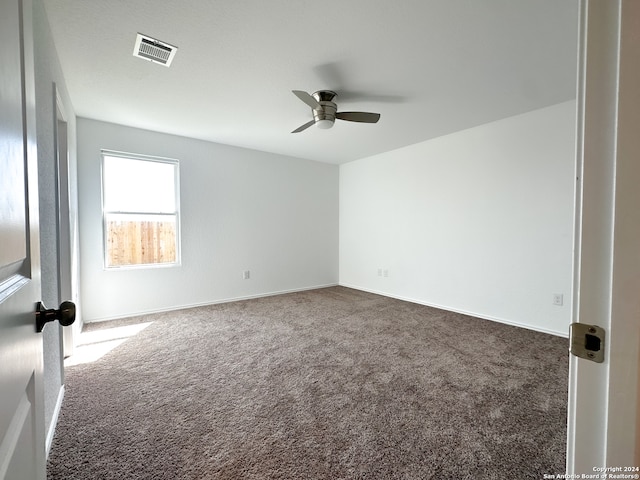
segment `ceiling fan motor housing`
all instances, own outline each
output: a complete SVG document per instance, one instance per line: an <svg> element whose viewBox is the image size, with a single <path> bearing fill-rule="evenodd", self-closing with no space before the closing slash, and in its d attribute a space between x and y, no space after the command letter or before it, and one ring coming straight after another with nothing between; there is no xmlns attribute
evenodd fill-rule
<svg viewBox="0 0 640 480"><path fill-rule="evenodd" d="M322 109L312 109L315 122L317 127L324 129L331 128L335 122L335 118L337 110L337 105L332 101L337 95L334 91L322 90L314 93L312 95L319 103L322 107Z"/></svg>

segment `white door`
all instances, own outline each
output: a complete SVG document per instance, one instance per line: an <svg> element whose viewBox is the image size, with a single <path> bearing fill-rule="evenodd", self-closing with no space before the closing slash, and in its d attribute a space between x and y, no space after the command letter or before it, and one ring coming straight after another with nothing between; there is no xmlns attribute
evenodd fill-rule
<svg viewBox="0 0 640 480"><path fill-rule="evenodd" d="M567 473L593 475L606 473L631 475L623 478L638 478L640 463L640 159L640 0L582 0L580 19L580 58L578 100L578 179L574 313L574 321L602 326L606 331L604 363L595 363L572 356L570 364Z"/></svg>
<svg viewBox="0 0 640 480"><path fill-rule="evenodd" d="M40 296L40 277L38 232L37 161L35 125L35 104L31 8L30 0L1 0L0 5L0 479L43 479L45 475L45 443L42 378L43 367L41 334L35 331L35 308Z"/></svg>

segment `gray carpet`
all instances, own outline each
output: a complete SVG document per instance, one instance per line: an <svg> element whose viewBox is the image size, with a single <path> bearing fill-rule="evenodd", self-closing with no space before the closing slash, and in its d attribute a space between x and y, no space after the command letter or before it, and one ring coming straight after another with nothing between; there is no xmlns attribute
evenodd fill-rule
<svg viewBox="0 0 640 480"><path fill-rule="evenodd" d="M192 309L88 326L92 330L130 323L154 321L150 326L96 362L67 368L65 399L48 463L48 479L522 479L534 479L564 471L568 364L567 340L552 336L341 287L330 288Z"/></svg>

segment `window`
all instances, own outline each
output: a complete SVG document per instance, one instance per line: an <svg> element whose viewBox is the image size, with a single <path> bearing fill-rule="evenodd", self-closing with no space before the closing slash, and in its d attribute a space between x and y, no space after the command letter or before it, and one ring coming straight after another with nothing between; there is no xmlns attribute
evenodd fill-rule
<svg viewBox="0 0 640 480"><path fill-rule="evenodd" d="M161 265L178 265L180 260L179 243L179 172L177 160L131 155L102 150L103 212L105 255L105 264L106 268Z"/></svg>

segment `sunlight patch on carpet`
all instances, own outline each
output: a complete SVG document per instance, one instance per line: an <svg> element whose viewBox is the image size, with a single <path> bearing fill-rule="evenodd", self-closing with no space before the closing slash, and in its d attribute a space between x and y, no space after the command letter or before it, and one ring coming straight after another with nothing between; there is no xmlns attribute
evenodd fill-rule
<svg viewBox="0 0 640 480"><path fill-rule="evenodd" d="M150 326L154 322L148 322L131 325L121 326L82 332L77 346L74 351L73 355L65 359L64 363L65 367L82 364L95 362L111 351Z"/></svg>

